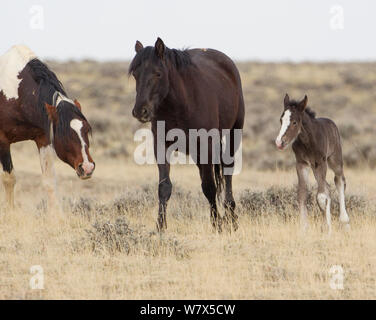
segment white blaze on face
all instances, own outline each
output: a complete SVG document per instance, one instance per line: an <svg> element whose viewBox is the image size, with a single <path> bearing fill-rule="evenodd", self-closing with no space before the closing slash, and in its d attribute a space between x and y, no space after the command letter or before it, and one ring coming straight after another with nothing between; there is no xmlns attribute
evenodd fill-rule
<svg viewBox="0 0 376 320"><path fill-rule="evenodd" d="M9 49L5 54L0 57L0 89L8 99L14 98L17 99L18 97L18 88L21 81L18 77L19 73L22 71L28 62L37 57L27 46L21 45L17 45Z"/></svg>
<svg viewBox="0 0 376 320"><path fill-rule="evenodd" d="M89 161L88 158L85 148L86 144L83 138L82 139L81 129L83 125L82 121L77 119L72 119L70 123L71 128L76 132L78 136L81 143L81 151L83 160L82 167L84 169L85 173L89 172L90 173L92 172L94 168L94 164Z"/></svg>
<svg viewBox="0 0 376 320"><path fill-rule="evenodd" d="M282 123L280 131L278 137L276 138L276 142L277 146L281 146L282 142L282 138L286 132L290 124L291 113L290 110L286 110L282 118Z"/></svg>

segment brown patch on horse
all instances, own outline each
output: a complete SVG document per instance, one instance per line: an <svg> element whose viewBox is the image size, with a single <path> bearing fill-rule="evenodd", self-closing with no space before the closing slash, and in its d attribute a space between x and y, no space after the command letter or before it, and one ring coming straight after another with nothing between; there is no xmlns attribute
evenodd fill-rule
<svg viewBox="0 0 376 320"><path fill-rule="evenodd" d="M74 101L74 103L81 112L82 110L81 106L77 99L76 98Z"/></svg>
<svg viewBox="0 0 376 320"><path fill-rule="evenodd" d="M53 106L47 103L45 103L46 111L51 122L52 121L55 125L58 121L58 118L57 111L56 107Z"/></svg>

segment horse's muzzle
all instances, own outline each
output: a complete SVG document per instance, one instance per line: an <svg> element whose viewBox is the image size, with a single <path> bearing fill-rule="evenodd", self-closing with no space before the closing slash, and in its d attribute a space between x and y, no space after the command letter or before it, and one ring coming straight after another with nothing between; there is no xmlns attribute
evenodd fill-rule
<svg viewBox="0 0 376 320"><path fill-rule="evenodd" d="M152 117L152 113L151 108L145 106L137 109L135 107L132 111L132 115L141 122L144 123L151 121Z"/></svg>
<svg viewBox="0 0 376 320"><path fill-rule="evenodd" d="M277 140L276 139L275 143L278 149L280 150L284 150L286 146L285 142L282 140L281 141Z"/></svg>
<svg viewBox="0 0 376 320"><path fill-rule="evenodd" d="M79 178L84 180L87 179L91 178L92 175L95 169L95 163L93 162L86 162L88 163L83 163L79 164L76 170L76 172Z"/></svg>

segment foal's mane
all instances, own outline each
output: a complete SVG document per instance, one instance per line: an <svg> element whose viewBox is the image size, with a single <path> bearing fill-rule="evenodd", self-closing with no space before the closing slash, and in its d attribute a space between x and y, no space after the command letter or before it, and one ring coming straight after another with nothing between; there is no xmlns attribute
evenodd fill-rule
<svg viewBox="0 0 376 320"><path fill-rule="evenodd" d="M40 60L36 58L29 61L28 65L30 69L31 75L34 80L39 86L39 92L37 109L43 120L44 129L49 133L50 120L49 120L45 106L46 102L52 106L54 102L53 97L56 91L60 92L62 95L66 96L66 93L61 82L58 79L55 73L49 69L47 65L40 61ZM58 123L56 127L55 134L57 137L68 139L70 130L70 121L76 116L86 121L87 121L85 117L77 107L71 103L65 101L59 102L59 107L56 106L58 115ZM88 130L91 131L90 125Z"/></svg>
<svg viewBox="0 0 376 320"><path fill-rule="evenodd" d="M315 110L314 112L310 107L306 107L305 110L306 113L309 117L314 119L316 116ZM299 101L294 100L290 100L289 102L289 106L298 107L299 103Z"/></svg>
<svg viewBox="0 0 376 320"><path fill-rule="evenodd" d="M190 56L187 49L184 50L172 49L165 47L164 54L164 59L174 67L178 70L187 66L191 65L192 63ZM129 68L128 73L129 75L139 67L143 62L148 61L152 61L157 62L159 58L157 56L154 47L148 46L138 52L131 62Z"/></svg>

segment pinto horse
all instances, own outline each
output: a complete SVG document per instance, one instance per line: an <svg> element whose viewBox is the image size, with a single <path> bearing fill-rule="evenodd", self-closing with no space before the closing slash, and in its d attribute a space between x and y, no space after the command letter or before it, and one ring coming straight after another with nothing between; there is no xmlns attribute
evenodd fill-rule
<svg viewBox="0 0 376 320"><path fill-rule="evenodd" d="M343 170L343 165L341 141L338 128L332 120L325 118L316 118L314 112L306 106L308 99L306 95L301 101L290 100L289 96L286 94L284 101L284 110L280 119L281 127L279 134L275 141L278 149L283 150L292 144L292 148L296 158L296 167L298 178L298 193L301 221L303 229L307 229L307 209L306 205L307 197L307 189L309 170L310 167L318 184L317 201L320 210L325 213L329 235L331 232L331 217L330 208L331 202L329 188L326 178L328 165L335 175L334 181L339 195L340 213L339 221L344 225L345 229L349 230L349 219L345 205L345 192L346 182Z"/></svg>
<svg viewBox="0 0 376 320"><path fill-rule="evenodd" d="M15 178L9 145L16 142L27 140L34 140L39 151L43 182L48 195L48 205L50 209L57 205L56 198L56 184L53 164L54 154L73 168L81 179L90 178L96 166L89 153L89 144L88 135L91 130L90 125L81 111L81 107L77 100L73 101L69 99L56 75L44 63L43 64L27 46L18 45L13 47L0 58L0 160L3 167L3 182L6 194L7 205L10 209L14 207L14 195Z"/></svg>
<svg viewBox="0 0 376 320"><path fill-rule="evenodd" d="M172 191L172 184L169 176L170 170L170 165L167 161L162 163L158 161L158 145L163 145L165 151L173 142L167 141L166 136L157 135L157 124L163 120L167 132L172 129L181 129L187 137L190 129L205 130L209 131L213 129L221 130L226 129L230 131L230 141L229 145L231 154L237 151L240 144L234 142L234 131L243 129L244 115L244 103L240 75L233 61L223 53L212 49L200 49L180 50L167 48L162 40L158 38L154 46L145 47L137 40L135 47L136 54L129 67L129 74L134 76L136 83L136 99L134 108L132 112L133 116L142 122L151 122L152 131L154 139L154 153L157 159L159 174L159 184L158 188L159 206L157 228L161 231L167 228L166 213L166 207ZM210 215L212 224L219 232L223 221L230 223L235 230L237 227L237 218L232 190L232 174L223 174L223 168L234 166L234 163L225 163L222 158L218 164L212 161L214 157L212 145L212 140L208 140L208 161L200 161L200 155L195 160L200 172L202 190L210 205ZM223 183L225 187L225 197L224 201L225 213L224 219L219 216L216 201L217 196L221 193ZM186 148L186 154L192 155L193 151ZM202 144L201 138L197 140L197 145Z"/></svg>

